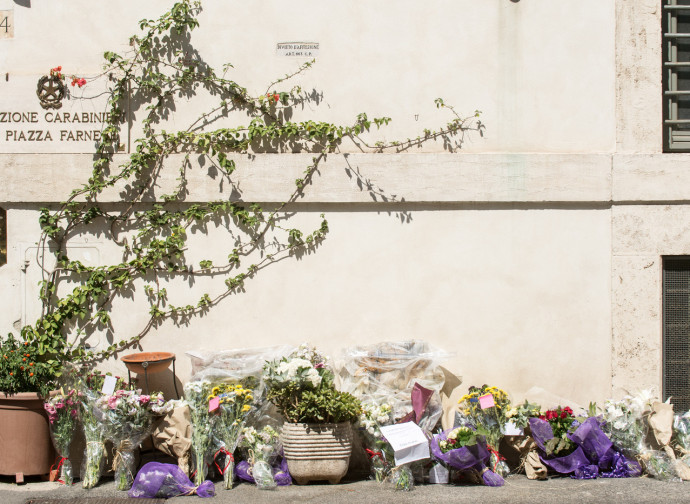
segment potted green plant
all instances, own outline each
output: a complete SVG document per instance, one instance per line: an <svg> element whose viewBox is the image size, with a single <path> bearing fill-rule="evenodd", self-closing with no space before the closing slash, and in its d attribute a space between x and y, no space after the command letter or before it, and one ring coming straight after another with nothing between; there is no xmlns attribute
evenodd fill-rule
<svg viewBox="0 0 690 504"><path fill-rule="evenodd" d="M266 363L263 376L267 389L267 397L278 409L285 419L281 438L290 473L298 484L304 484L310 481L321 480L338 483L347 472L351 453L353 436L351 424L356 420L361 412L361 405L358 399L350 394L336 390L333 373L326 364L325 358L308 345L304 345L287 357Z"/></svg>
<svg viewBox="0 0 690 504"><path fill-rule="evenodd" d="M3 429L3 434L0 438L0 475L36 475L47 474L56 458L50 436L48 417L43 407L44 399L55 386L56 372L56 362L42 359L35 341L20 341L10 334L0 342L0 423Z"/></svg>

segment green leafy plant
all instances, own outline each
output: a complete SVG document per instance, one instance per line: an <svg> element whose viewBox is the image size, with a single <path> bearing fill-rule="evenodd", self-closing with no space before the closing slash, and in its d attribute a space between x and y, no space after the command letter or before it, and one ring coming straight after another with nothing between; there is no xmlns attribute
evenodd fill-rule
<svg viewBox="0 0 690 504"><path fill-rule="evenodd" d="M0 341L0 392L11 394L22 392L36 392L45 397L54 385L54 368L52 362L45 362L40 360L40 354L35 344L27 341L23 342L16 339L12 334L8 334L7 338Z"/></svg>

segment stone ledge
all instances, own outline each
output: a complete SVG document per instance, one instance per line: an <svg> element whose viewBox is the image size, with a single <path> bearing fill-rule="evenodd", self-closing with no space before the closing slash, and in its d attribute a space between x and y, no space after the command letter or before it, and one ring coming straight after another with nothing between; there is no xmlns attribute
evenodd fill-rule
<svg viewBox="0 0 690 504"><path fill-rule="evenodd" d="M400 154L330 154L314 178L312 185L300 201L306 203L444 202L609 202L611 192L611 154L536 154L490 153L484 154L404 153ZM194 156L188 174L188 202L222 199L269 202L283 202L294 188L294 182L312 161L313 154L263 154L254 156L234 155L237 166L230 183L206 157ZM89 154L8 154L0 156L4 171L0 203L40 203L65 200L72 189L83 184L90 174L92 158ZM176 167L183 159L183 155L174 155L166 161L167 169L150 200L172 190L178 173ZM101 195L99 201L119 203L122 199L120 188ZM115 163L123 163L128 156L118 155Z"/></svg>

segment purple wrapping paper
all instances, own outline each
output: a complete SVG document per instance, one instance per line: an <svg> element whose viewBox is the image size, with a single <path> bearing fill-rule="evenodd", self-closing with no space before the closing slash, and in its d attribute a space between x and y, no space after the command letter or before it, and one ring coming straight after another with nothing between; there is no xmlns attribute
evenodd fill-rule
<svg viewBox="0 0 690 504"><path fill-rule="evenodd" d="M433 390L428 389L415 382L415 383L411 392L411 401L413 410L396 423L405 423L409 421L413 421L418 425L421 420L433 394Z"/></svg>
<svg viewBox="0 0 690 504"><path fill-rule="evenodd" d="M573 433L567 435L577 446L576 450L570 454L562 457L556 457L546 458L545 453L545 444L554 436L550 425L547 421L536 418L530 418L530 425L532 436L541 452L539 457L545 465L557 472L563 474L569 474L576 479L592 479L598 476L607 477L633 477L641 475L641 468L637 462L631 461L615 450L611 441L601 429L600 419L596 417L589 417Z"/></svg>
<svg viewBox="0 0 690 504"><path fill-rule="evenodd" d="M503 478L486 467L490 458L490 454L482 437L475 445L462 447L443 453L440 448L439 442L445 440L447 436L453 429L450 429L433 437L430 442L430 446L432 457L450 467L460 470L475 470L482 474L482 479L487 486L502 486L504 482Z"/></svg>
<svg viewBox="0 0 690 504"><path fill-rule="evenodd" d="M215 493L215 485L207 479L197 488L182 470L177 465L154 462L148 462L140 469L128 494L129 498L168 498L185 495L197 495L201 497L213 497Z"/></svg>

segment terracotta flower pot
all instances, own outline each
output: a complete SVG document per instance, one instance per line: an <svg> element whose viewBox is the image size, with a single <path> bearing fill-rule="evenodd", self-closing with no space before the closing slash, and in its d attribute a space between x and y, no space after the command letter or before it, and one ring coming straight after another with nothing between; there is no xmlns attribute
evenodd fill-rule
<svg viewBox="0 0 690 504"><path fill-rule="evenodd" d="M43 407L43 399L36 393L19 393L10 396L0 392L0 447L0 474L5 475L39 475L48 474L52 465L55 461L55 453L50 436L48 416Z"/></svg>
<svg viewBox="0 0 690 504"><path fill-rule="evenodd" d="M305 484L311 481L327 480L332 484L337 484L345 475L348 469L352 448L353 433L350 422L336 424L323 424L285 423L281 437L285 455L290 473L298 484Z"/></svg>

